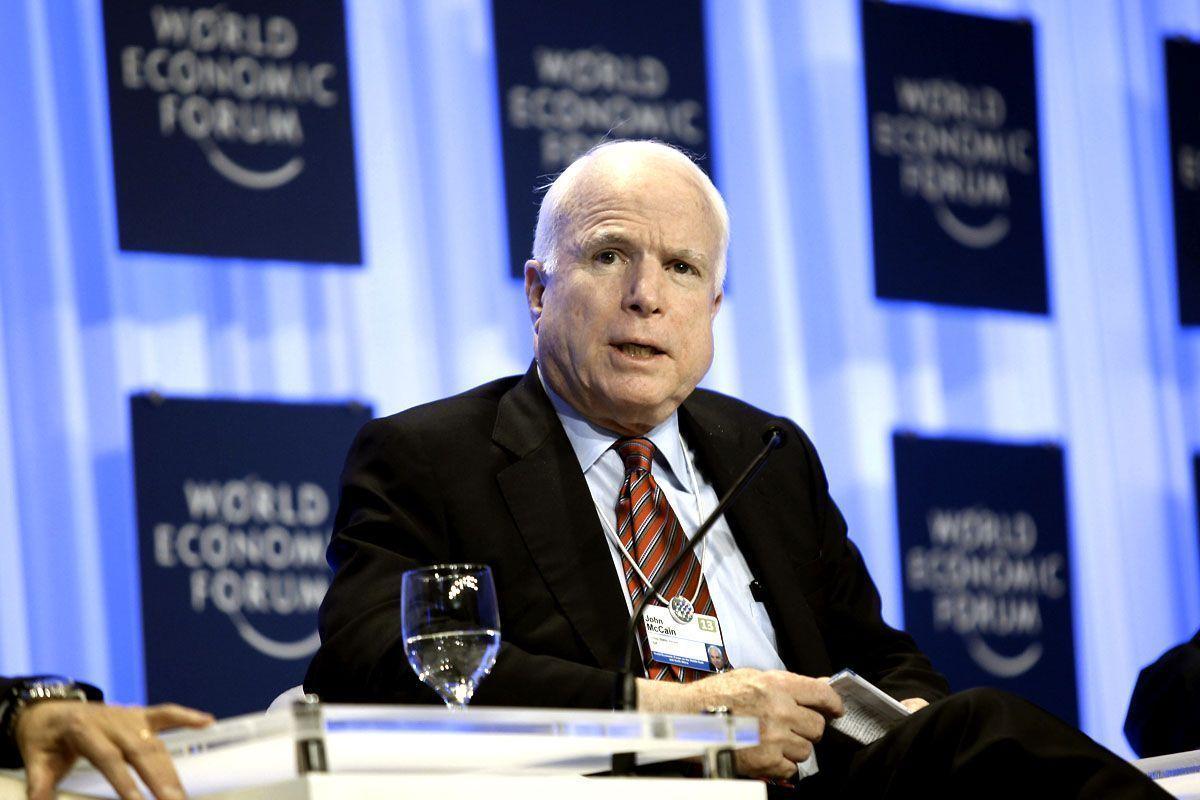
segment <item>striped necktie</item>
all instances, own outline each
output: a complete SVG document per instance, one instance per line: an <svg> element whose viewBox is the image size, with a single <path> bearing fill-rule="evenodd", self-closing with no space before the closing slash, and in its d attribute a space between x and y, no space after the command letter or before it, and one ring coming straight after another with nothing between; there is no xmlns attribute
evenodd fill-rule
<svg viewBox="0 0 1200 800"><path fill-rule="evenodd" d="M685 548L687 538L665 495L651 474L655 447L649 439L639 437L619 439L615 446L625 466L625 478L618 494L616 512L618 536L626 551L649 581L653 582L664 567ZM716 613L697 557L691 552L676 570L661 595L669 601L679 595L693 602L695 612L716 617ZM705 671L653 662L643 624L639 624L639 637L648 677L654 680L666 679L687 682L706 677ZM624 558L624 575L632 604L636 606L647 588L628 558ZM655 597L650 603L661 606L662 602Z"/></svg>

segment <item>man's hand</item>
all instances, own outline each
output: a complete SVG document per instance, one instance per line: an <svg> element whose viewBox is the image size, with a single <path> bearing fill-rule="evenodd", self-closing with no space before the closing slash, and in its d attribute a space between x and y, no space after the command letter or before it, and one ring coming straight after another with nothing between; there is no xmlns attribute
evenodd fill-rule
<svg viewBox="0 0 1200 800"><path fill-rule="evenodd" d="M155 734L164 729L184 726L196 728L207 726L214 720L209 714L172 704L147 707L127 707L69 701L47 701L31 705L20 711L16 722L15 739L25 765L27 780L27 794L30 800L51 800L56 786L78 756L82 756L94 764L124 800L139 800L143 797L127 765L131 765L158 800L182 800L184 793L167 750Z"/></svg>
<svg viewBox="0 0 1200 800"><path fill-rule="evenodd" d="M812 752L813 745L822 739L827 719L842 715L843 707L841 699L824 678L811 678L784 671L763 671L745 668L722 673L688 684L676 684L639 680L639 710L666 713L688 713L714 706L727 706L733 714L758 717L760 729L760 745L736 752L736 763L739 773L756 777L789 778L795 775L797 762L805 761Z"/></svg>
<svg viewBox="0 0 1200 800"><path fill-rule="evenodd" d="M919 698L911 698L900 701L910 712L915 712L929 705L927 700L917 697Z"/></svg>

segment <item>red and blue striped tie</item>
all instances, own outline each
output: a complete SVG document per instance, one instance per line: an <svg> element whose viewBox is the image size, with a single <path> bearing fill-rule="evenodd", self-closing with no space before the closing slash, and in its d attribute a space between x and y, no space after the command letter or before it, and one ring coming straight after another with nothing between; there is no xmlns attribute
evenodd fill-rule
<svg viewBox="0 0 1200 800"><path fill-rule="evenodd" d="M687 543L686 535L664 494L650 472L656 448L650 440L639 437L619 439L615 446L625 466L625 478L617 499L616 513L618 536L627 553L635 560L642 573L653 583L663 568L683 550ZM693 601L695 613L716 617L716 613L697 557L691 552L676 570L661 595L669 600L680 595ZM651 661L651 654L643 625L639 625L639 638L649 679L688 682L707 676L704 671ZM627 559L622 566L632 605L636 606L647 587ZM663 606L657 597L650 604Z"/></svg>

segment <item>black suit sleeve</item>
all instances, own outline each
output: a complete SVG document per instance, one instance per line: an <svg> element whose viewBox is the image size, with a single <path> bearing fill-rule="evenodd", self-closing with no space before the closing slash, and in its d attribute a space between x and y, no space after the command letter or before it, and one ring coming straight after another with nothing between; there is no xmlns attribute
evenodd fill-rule
<svg viewBox="0 0 1200 800"><path fill-rule="evenodd" d="M898 699L919 697L934 702L949 693L949 685L907 633L893 628L883 620L881 598L858 549L849 538L845 519L829 494L827 478L812 443L798 427L794 430L803 446L812 480L809 489L817 515L816 528L820 533L821 574L818 588L810 598L818 612L818 622L834 669L850 668Z"/></svg>
<svg viewBox="0 0 1200 800"><path fill-rule="evenodd" d="M12 769L21 767L21 760L14 741L7 734L7 705L3 700L9 697L13 687L19 683L21 679L8 678L0 677L0 768Z"/></svg>
<svg viewBox="0 0 1200 800"><path fill-rule="evenodd" d="M1141 671L1132 695L1124 727L1125 734L1133 749L1142 757L1157 756L1200 748L1200 631L1192 640L1169 650L1153 663Z"/></svg>
<svg viewBox="0 0 1200 800"><path fill-rule="evenodd" d="M341 496L328 558L336 573L319 614L322 643L306 674L305 687L330 702L440 703L436 694L417 679L404 654L400 622L401 574L422 565L475 559L454 542L465 533L448 530L445 493L435 469L419 428L378 419L363 428L351 449L342 475ZM534 654L503 640L495 667L476 693L474 704L611 708L615 673L546 653ZM493 500L480 498L481 505Z"/></svg>

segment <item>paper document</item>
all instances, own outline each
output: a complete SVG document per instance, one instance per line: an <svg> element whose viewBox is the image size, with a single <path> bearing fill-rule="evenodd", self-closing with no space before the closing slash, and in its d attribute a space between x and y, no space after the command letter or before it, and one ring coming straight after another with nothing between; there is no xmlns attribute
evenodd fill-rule
<svg viewBox="0 0 1200 800"><path fill-rule="evenodd" d="M830 679L830 685L842 698L845 709L844 715L829 722L831 727L863 744L869 744L877 740L911 714L906 707L851 670L841 670Z"/></svg>

